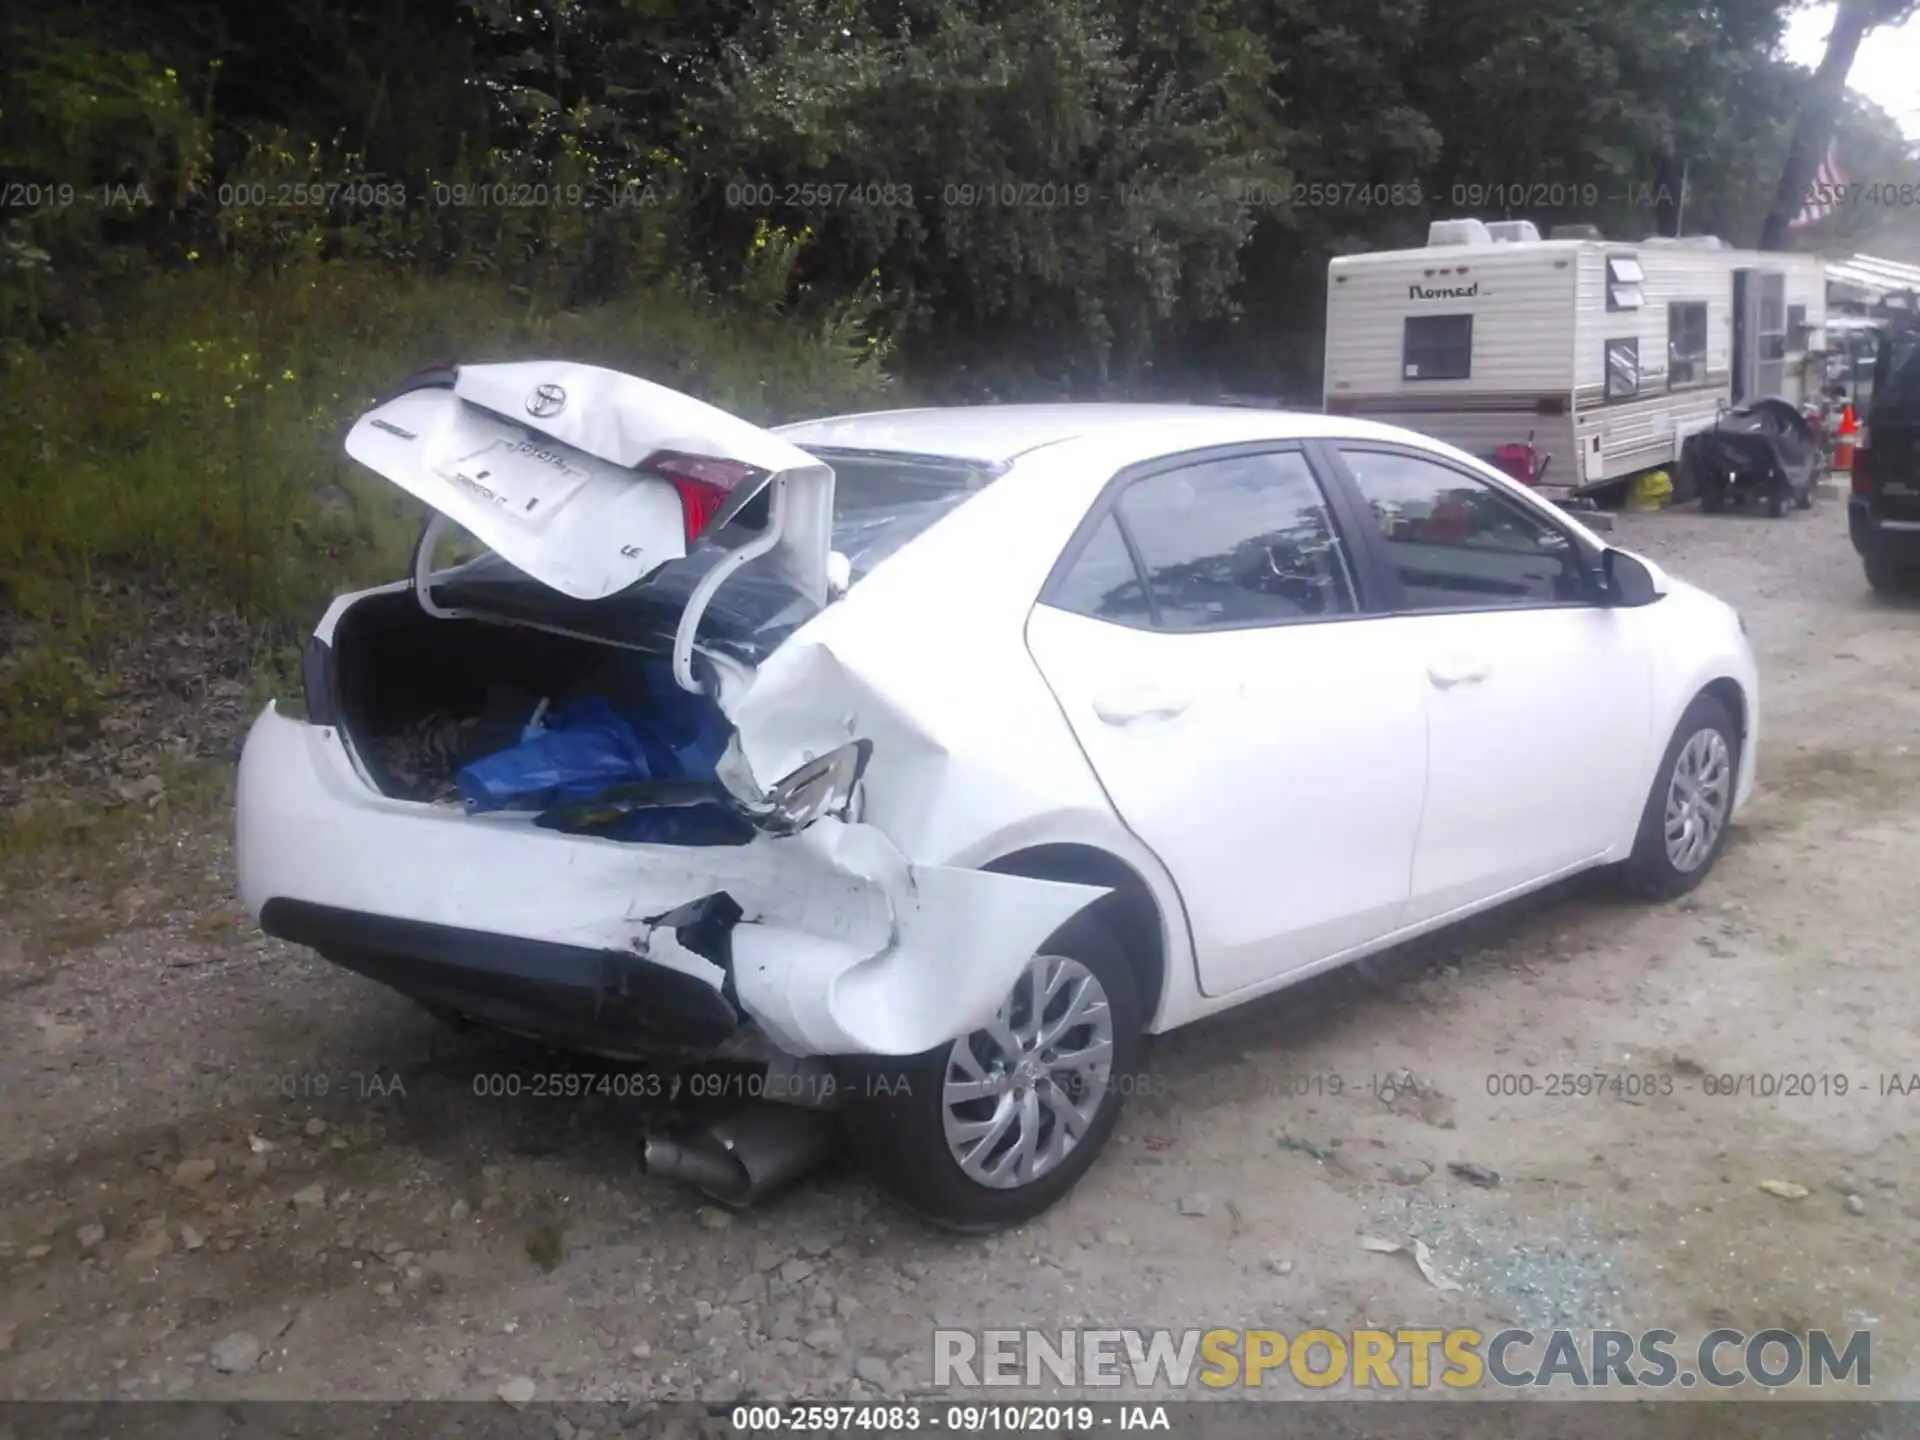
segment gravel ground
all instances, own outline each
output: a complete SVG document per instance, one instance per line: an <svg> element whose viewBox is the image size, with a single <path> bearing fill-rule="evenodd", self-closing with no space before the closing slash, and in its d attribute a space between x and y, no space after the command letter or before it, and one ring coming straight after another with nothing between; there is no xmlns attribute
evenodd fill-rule
<svg viewBox="0 0 1920 1440"><path fill-rule="evenodd" d="M1875 1329L1875 1395L1917 1397L1920 1094L1883 1093L1882 1077L1920 1070L1912 856L1920 833L1920 609L1872 601L1846 542L1838 504L1777 520L1675 514L1621 517L1613 536L1738 603L1760 649L1765 682L1762 791L1715 875L1689 903L1646 909L1579 883L1167 1038L1109 1153L1071 1199L1031 1226L984 1241L934 1234L855 1173L833 1165L760 1211L731 1217L635 1172L633 1141L655 1103L533 1094L553 1064L448 1032L395 996L251 931L235 906L226 830L153 823L90 879L9 891L0 944L0 1393L16 1398L457 1397L556 1400L865 1396L912 1391L929 1383L933 1327L1546 1325ZM1849 1094L1709 1096L1705 1076L1786 1073L1849 1077ZM1544 1077L1562 1070L1656 1077L1652 1093L1547 1099ZM1361 1241L1425 1242L1452 1291L1432 1286L1410 1258ZM1763 1192L1767 1179L1806 1186L1799 1201Z"/></svg>

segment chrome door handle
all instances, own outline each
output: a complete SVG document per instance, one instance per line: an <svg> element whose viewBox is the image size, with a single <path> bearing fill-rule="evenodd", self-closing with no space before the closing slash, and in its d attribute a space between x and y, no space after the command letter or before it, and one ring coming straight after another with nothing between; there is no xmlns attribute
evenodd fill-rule
<svg viewBox="0 0 1920 1440"><path fill-rule="evenodd" d="M1109 725L1123 726L1142 720L1175 718L1190 706L1190 697L1154 687L1141 688L1095 697L1093 708L1098 718Z"/></svg>

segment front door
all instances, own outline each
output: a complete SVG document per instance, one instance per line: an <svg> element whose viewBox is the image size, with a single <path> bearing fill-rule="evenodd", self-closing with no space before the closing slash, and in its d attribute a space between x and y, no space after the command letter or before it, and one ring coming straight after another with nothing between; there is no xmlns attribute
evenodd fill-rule
<svg viewBox="0 0 1920 1440"><path fill-rule="evenodd" d="M1165 864L1184 899L1204 993L1224 995L1371 941L1396 927L1406 901L1426 766L1424 677L1384 621L1364 614L1351 557L1308 458L1298 447L1187 457L1121 478L1097 507L1028 623L1028 644L1120 818Z"/></svg>
<svg viewBox="0 0 1920 1440"><path fill-rule="evenodd" d="M1398 586L1400 618L1386 622L1402 634L1423 675L1427 711L1428 777L1405 923L1418 923L1495 897L1590 861L1633 830L1650 770L1651 665L1632 613L1605 608L1574 540L1539 504L1515 496L1443 458L1402 448L1342 444L1338 451L1373 520L1371 536Z"/></svg>

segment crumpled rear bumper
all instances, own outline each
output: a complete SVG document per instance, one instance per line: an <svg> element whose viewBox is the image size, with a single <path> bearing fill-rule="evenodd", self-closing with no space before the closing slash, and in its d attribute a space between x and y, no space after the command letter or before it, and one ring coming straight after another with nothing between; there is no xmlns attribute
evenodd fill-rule
<svg viewBox="0 0 1920 1440"><path fill-rule="evenodd" d="M651 1059L683 1054L706 1055L723 1049L740 1029L740 1014L721 991L703 979L653 963L640 955L556 944L334 908L299 900L273 898L266 903L260 924L267 933L314 949L341 966L383 983L431 1008L567 1048L613 1056Z"/></svg>
<svg viewBox="0 0 1920 1440"><path fill-rule="evenodd" d="M560 1043L624 1054L677 1044L704 1049L727 1027L753 1024L790 1055L919 1054L987 1022L1046 936L1105 892L1091 887L908 862L880 830L826 819L791 837L761 836L745 846L700 848L628 844L539 830L517 816L480 815L384 798L362 778L335 730L282 717L271 704L253 725L240 763L236 851L246 909L264 927L423 1000ZM740 911L731 925L684 928L687 906L724 893Z"/></svg>

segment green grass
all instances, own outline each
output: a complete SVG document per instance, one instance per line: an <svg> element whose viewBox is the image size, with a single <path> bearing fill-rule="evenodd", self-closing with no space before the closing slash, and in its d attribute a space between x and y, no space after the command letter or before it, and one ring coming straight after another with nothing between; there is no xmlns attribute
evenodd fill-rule
<svg viewBox="0 0 1920 1440"><path fill-rule="evenodd" d="M545 307L499 277L433 277L367 261L303 261L251 277L229 270L146 275L104 326L38 346L0 349L0 768L48 756L95 738L121 698L140 685L138 660L154 594L171 596L170 614L238 613L251 710L273 694L297 706L300 644L332 594L400 576L424 515L409 498L346 460L341 443L353 419L405 376L430 364L555 356L596 362L649 377L763 422L874 405L889 391L884 344L869 334L864 305L809 319L783 313L778 283L720 298L684 275L635 282L620 299L579 309ZM0 813L0 892L26 897L40 884L79 878L90 891L111 892L166 833L210 823L229 801L231 765L162 758L160 796L125 801L111 778L75 769L76 783ZM778 244L767 247L769 272L791 258Z"/></svg>
<svg viewBox="0 0 1920 1440"><path fill-rule="evenodd" d="M546 310L500 279L409 275L373 261L304 261L254 277L222 270L150 275L105 328L10 353L0 380L0 608L14 652L0 657L0 762L56 748L83 734L113 697L112 656L139 624L138 607L101 599L128 578L243 614L255 663L277 680L293 672L291 648L335 592L400 575L422 517L411 500L348 462L340 445L351 420L408 373L434 363L563 355L639 373L763 421L873 404L888 388L883 345L868 334L862 307L807 321L750 292L726 299L679 275L637 284L620 299L576 310Z"/></svg>
<svg viewBox="0 0 1920 1440"><path fill-rule="evenodd" d="M49 897L64 898L68 882L78 882L97 899L109 898L123 886L168 864L168 838L221 821L230 813L234 776L232 765L208 758L167 756L152 771L162 784L154 794L125 798L104 787L78 794L43 796L0 817L0 906L17 920L47 908L39 903Z"/></svg>
<svg viewBox="0 0 1920 1440"><path fill-rule="evenodd" d="M55 637L18 645L0 659L0 716L5 719L7 749L20 754L34 754L59 747L70 737L91 732L110 704L115 689L110 678L100 673L82 651L64 645Z"/></svg>

